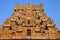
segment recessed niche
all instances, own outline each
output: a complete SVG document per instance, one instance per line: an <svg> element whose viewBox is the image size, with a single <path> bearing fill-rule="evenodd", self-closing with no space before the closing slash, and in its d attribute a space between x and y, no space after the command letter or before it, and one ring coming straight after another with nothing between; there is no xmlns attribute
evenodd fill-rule
<svg viewBox="0 0 60 40"><path fill-rule="evenodd" d="M48 27L47 24L45 29L48 30Z"/></svg>
<svg viewBox="0 0 60 40"><path fill-rule="evenodd" d="M20 17L17 18L20 20Z"/></svg>
<svg viewBox="0 0 60 40"><path fill-rule="evenodd" d="M12 30L12 27L9 27L9 30Z"/></svg>
<svg viewBox="0 0 60 40"><path fill-rule="evenodd" d="M14 9L14 12L16 12L16 9Z"/></svg>
<svg viewBox="0 0 60 40"><path fill-rule="evenodd" d="M31 10L34 11L36 11L36 9Z"/></svg>
<svg viewBox="0 0 60 40"><path fill-rule="evenodd" d="M27 36L31 36L31 29L27 29Z"/></svg>
<svg viewBox="0 0 60 40"><path fill-rule="evenodd" d="M41 21L40 24L41 26L43 23L43 21Z"/></svg>
<svg viewBox="0 0 60 40"><path fill-rule="evenodd" d="M28 19L28 24L29 26L30 22Z"/></svg>
<svg viewBox="0 0 60 40"><path fill-rule="evenodd" d="M44 11L43 9L42 11Z"/></svg>
<svg viewBox="0 0 60 40"><path fill-rule="evenodd" d="M12 34L15 34L15 32L12 32Z"/></svg>
<svg viewBox="0 0 60 40"><path fill-rule="evenodd" d="M22 33L22 31L15 31L18 33Z"/></svg>
<svg viewBox="0 0 60 40"><path fill-rule="evenodd" d="M40 18L40 16L38 16L38 21Z"/></svg>

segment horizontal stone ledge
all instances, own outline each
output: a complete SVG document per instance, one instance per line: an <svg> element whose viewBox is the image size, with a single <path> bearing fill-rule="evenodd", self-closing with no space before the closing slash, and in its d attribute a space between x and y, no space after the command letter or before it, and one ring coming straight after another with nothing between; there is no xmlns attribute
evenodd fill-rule
<svg viewBox="0 0 60 40"><path fill-rule="evenodd" d="M60 40L60 39L0 39L1 40Z"/></svg>

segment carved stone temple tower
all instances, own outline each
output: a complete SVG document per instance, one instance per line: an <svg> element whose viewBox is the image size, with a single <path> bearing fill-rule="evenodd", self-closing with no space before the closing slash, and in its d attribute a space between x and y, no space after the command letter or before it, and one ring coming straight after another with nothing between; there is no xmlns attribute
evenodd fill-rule
<svg viewBox="0 0 60 40"><path fill-rule="evenodd" d="M58 31L58 26L57 28L56 24L54 24L53 20L52 20L46 16L45 12L44 11L43 5L42 4L38 5L33 5L29 4L23 5L16 4L13 15L4 22L3 24L0 28L0 39L55 39L60 38L60 31Z"/></svg>

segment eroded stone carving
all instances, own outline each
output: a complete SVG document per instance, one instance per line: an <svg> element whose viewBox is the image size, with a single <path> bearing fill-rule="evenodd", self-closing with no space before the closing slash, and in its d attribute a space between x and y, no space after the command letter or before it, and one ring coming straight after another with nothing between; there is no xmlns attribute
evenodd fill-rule
<svg viewBox="0 0 60 40"><path fill-rule="evenodd" d="M26 39L57 39L57 38L60 38L59 34L60 35L60 32L58 32L58 28L51 19L46 16L46 14L44 13L44 9L42 4L41 5L31 5L31 4L27 4L27 5L19 5L19 4L16 4L13 15L4 22L4 24L0 27L0 39L23 39L23 38L26 38ZM29 31L28 33L27 31ZM29 34L28 34L29 33ZM28 36L27 36L28 35Z"/></svg>

